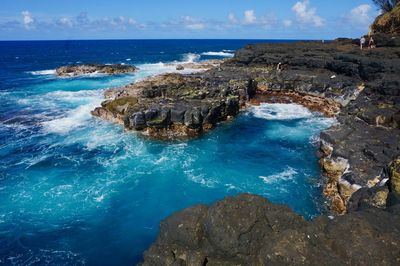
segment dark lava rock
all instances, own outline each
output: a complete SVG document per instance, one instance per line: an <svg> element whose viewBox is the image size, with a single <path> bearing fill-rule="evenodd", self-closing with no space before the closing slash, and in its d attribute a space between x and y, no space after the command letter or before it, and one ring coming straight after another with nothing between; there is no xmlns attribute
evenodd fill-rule
<svg viewBox="0 0 400 266"><path fill-rule="evenodd" d="M310 221L306 221L285 206L275 205L262 197L248 194L244 194L234 197L228 197L210 206L201 205L189 208L175 214L161 222L159 238L144 254L144 261L142 265L398 265L400 258L400 207L397 205L385 211L377 208L371 208L332 219L322 216Z"/></svg>
<svg viewBox="0 0 400 266"><path fill-rule="evenodd" d="M64 66L56 69L56 74L59 76L70 77L97 73L102 74L109 74L107 75L115 74L119 74L132 73L138 70L136 67L129 65L113 64L107 65L109 64L84 64L80 65L74 65Z"/></svg>

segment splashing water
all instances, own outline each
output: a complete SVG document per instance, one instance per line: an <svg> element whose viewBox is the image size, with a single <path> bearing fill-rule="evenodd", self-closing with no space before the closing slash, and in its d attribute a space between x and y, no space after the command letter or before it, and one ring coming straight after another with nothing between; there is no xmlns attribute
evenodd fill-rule
<svg viewBox="0 0 400 266"><path fill-rule="evenodd" d="M162 142L143 138L132 132L126 132L119 126L92 117L89 111L101 103L104 89L123 85L150 75L173 71L175 67L165 63L176 61L189 52L199 55L206 52L237 49L226 44L225 48L210 45L191 51L168 52L165 44L161 46L165 53L160 53L160 47L153 52L159 56L173 53L175 57L161 64L158 57L149 63L139 62L129 49L119 52L122 61L129 57L142 70L132 75L68 78L58 79L48 71L41 71L29 65L9 70L0 74L1 88L0 92L4 102L0 109L0 264L23 265L111 265L131 265L140 261L142 253L156 237L160 220L183 208L199 203L209 204L226 196L246 192L262 195L274 202L286 204L309 219L320 213L321 201L318 179L319 171L314 140L321 130L330 126L335 120L325 118L298 105L263 104L241 113L235 120L223 124L208 134L190 141ZM48 61L60 60L60 65L68 63L58 51L53 52L46 43L49 52ZM120 47L115 43L108 46L99 42L100 55ZM20 61L27 56L20 51L9 55L10 59ZM53 65L41 63L43 69L52 69ZM75 62L84 58L67 59ZM42 58L43 53L38 53L38 58Z"/></svg>

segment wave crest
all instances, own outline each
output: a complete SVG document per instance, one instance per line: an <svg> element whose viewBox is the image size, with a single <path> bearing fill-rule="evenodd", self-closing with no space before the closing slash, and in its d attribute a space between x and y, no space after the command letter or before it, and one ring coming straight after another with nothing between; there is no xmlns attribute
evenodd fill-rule
<svg viewBox="0 0 400 266"><path fill-rule="evenodd" d="M224 51L216 52L211 51L207 52L204 52L200 55L210 56L227 57L233 57L234 55L234 53L228 52L225 50Z"/></svg>
<svg viewBox="0 0 400 266"><path fill-rule="evenodd" d="M55 75L56 71L55 69L50 69L52 70L46 70L30 71L26 73L28 73L32 75Z"/></svg>
<svg viewBox="0 0 400 266"><path fill-rule="evenodd" d="M183 55L183 61L186 63L193 63L199 61L201 57L201 55L193 53L188 53Z"/></svg>

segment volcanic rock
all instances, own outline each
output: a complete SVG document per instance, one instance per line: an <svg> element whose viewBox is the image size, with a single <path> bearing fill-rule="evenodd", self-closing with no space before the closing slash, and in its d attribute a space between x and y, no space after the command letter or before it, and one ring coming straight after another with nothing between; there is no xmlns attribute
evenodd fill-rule
<svg viewBox="0 0 400 266"><path fill-rule="evenodd" d="M234 197L228 197L210 206L200 205L186 209L171 216L161 222L159 238L144 254L143 266L152 265L305 265L397 265L400 261L400 206L396 205L385 211L377 208L370 208L332 219L322 216L312 221L306 221L285 206L272 204L263 197L245 194Z"/></svg>
<svg viewBox="0 0 400 266"><path fill-rule="evenodd" d="M85 75L92 74L108 74L106 75L121 74L132 73L138 70L135 66L128 65L114 64L83 64L81 65L74 65L64 66L56 69L56 75L63 77L69 77Z"/></svg>

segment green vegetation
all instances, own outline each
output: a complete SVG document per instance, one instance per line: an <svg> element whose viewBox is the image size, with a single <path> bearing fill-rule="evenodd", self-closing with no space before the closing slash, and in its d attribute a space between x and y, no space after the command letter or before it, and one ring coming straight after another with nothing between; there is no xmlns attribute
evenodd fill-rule
<svg viewBox="0 0 400 266"><path fill-rule="evenodd" d="M109 111L115 113L113 112L122 113L124 108L125 110L127 107L131 107L137 104L138 103L138 99L135 97L121 97L123 98L118 98L106 104L105 108Z"/></svg>
<svg viewBox="0 0 400 266"><path fill-rule="evenodd" d="M374 4L378 6L384 13L389 12L395 8L398 3L400 3L400 0L373 0Z"/></svg>

